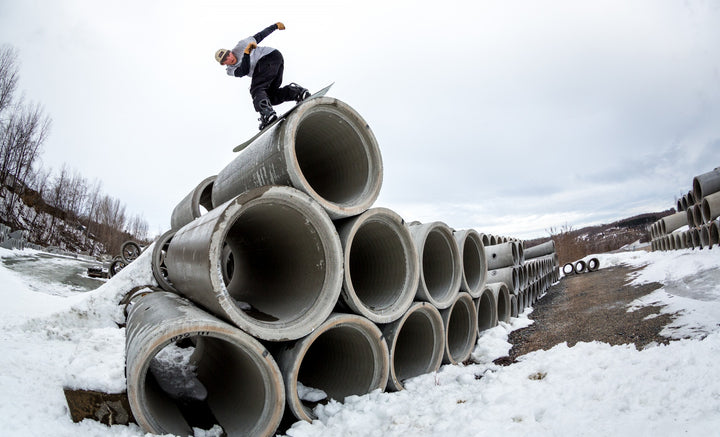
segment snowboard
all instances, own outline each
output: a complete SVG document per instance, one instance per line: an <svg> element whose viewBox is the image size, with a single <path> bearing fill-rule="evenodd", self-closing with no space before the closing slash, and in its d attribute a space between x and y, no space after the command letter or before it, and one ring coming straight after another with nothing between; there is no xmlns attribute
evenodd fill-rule
<svg viewBox="0 0 720 437"><path fill-rule="evenodd" d="M235 147L232 152L240 152L261 135L266 131L271 128L278 123L284 120L287 116L304 103L314 98L320 97L325 95L332 86L334 82L329 85L313 94L304 100L298 103L265 127L253 136L248 140Z"/></svg>

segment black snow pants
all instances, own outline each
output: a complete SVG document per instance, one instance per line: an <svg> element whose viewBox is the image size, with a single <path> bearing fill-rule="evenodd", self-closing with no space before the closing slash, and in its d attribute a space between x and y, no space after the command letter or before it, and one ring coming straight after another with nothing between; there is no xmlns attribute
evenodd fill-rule
<svg viewBox="0 0 720 437"><path fill-rule="evenodd" d="M251 83L250 92L256 112L260 112L260 102L265 99L268 99L272 106L288 101L295 100L295 96L296 92L287 86L280 88L283 79L284 63L282 55L277 49L262 57L257 63L254 70Z"/></svg>

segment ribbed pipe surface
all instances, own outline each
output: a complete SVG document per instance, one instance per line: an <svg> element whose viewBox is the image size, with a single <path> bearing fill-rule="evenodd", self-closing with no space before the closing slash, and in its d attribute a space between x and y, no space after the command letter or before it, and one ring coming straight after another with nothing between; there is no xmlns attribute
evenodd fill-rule
<svg viewBox="0 0 720 437"><path fill-rule="evenodd" d="M281 421L284 410L285 392L279 367L263 345L249 335L203 311L185 299L169 292L156 292L142 295L131 305L127 323L126 361L127 393L133 415L139 425L148 433L183 435L193 434L192 426L199 426L198 420L219 424L227 436L272 436Z"/></svg>
<svg viewBox="0 0 720 437"><path fill-rule="evenodd" d="M487 284L484 288L480 297L475 300L477 315L477 323L478 332L481 332L487 329L497 326L498 322L497 303L490 284Z"/></svg>
<svg viewBox="0 0 720 437"><path fill-rule="evenodd" d="M342 248L335 227L323 209L307 195L290 187L264 187L247 192L216 208L177 231L169 244L166 259L169 278L176 290L187 297L260 339L277 341L292 340L305 336L322 323L333 310L341 291L343 271Z"/></svg>
<svg viewBox="0 0 720 437"><path fill-rule="evenodd" d="M213 208L211 197L212 187L217 176L211 176L202 181L176 205L171 216L171 229L176 230L186 225L196 218L200 217L203 213L201 207L205 209L205 213Z"/></svg>
<svg viewBox="0 0 720 437"><path fill-rule="evenodd" d="M460 292L455 301L450 307L440 311L443 319L445 334L445 345L443 357L443 363L450 364L456 364L461 363L469 358L473 350L477 336L477 311L472 296L466 292Z"/></svg>
<svg viewBox="0 0 720 437"><path fill-rule="evenodd" d="M413 302L419 281L419 258L412 238L400 215L386 208L373 208L356 217L337 221L336 225L344 253L344 269L343 284L341 296L342 302L354 312L364 316L376 323L389 323L401 317Z"/></svg>
<svg viewBox="0 0 720 437"><path fill-rule="evenodd" d="M402 317L394 322L381 326L384 336L388 343L390 358L390 370L387 385L388 390L395 391L404 390L403 380L438 370L442 362L445 345L445 336L443 322L440 312L434 305L423 302L415 302Z"/></svg>
<svg viewBox="0 0 720 437"><path fill-rule="evenodd" d="M334 399L341 402L349 395L363 395L377 389L383 389L387 384L390 365L388 347L381 331L375 324L362 316L351 314L333 313L323 324L307 336L295 342L284 344L276 354L277 360L286 384L286 397L288 406L295 417L301 420L311 421L316 418L312 410L317 402L325 402ZM313 389L323 392L316 398L307 397L304 392Z"/></svg>
<svg viewBox="0 0 720 437"><path fill-rule="evenodd" d="M441 222L434 222L423 224L412 224L408 226L417 250L420 263L420 278L416 295L416 299L433 303L439 310L450 306L459 292L462 276L462 267L459 254L459 250L451 229L445 224Z"/></svg>
<svg viewBox="0 0 720 437"><path fill-rule="evenodd" d="M482 236L472 229L456 231L453 233L459 249L462 262L462 272L461 291L468 292L472 298L478 297L485 283L488 269L485 254L484 245L482 241Z"/></svg>
<svg viewBox="0 0 720 437"><path fill-rule="evenodd" d="M282 185L294 187L308 194L326 210L332 219L348 217L359 214L370 208L379 194L382 183L382 159L376 140L365 120L348 105L334 98L322 97L307 101L290 114L287 119L271 128L252 143L218 174L212 190L212 203L217 206L250 189L267 185Z"/></svg>

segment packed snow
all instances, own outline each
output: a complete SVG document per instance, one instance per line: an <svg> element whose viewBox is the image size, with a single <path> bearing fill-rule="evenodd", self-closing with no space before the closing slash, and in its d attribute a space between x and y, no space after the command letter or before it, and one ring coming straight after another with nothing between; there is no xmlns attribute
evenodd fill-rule
<svg viewBox="0 0 720 437"><path fill-rule="evenodd" d="M518 362L504 368L491 362L509 352L508 333L531 324L531 308L517 318L481 333L472 357L480 364L443 366L438 372L407 380L404 391L393 393L374 392L316 406L314 423L296 422L285 434L292 437L331 436L473 436L492 435L515 436L573 435L632 436L716 435L720 425L720 379L717 375L717 364L720 360L720 251L679 251L656 253L640 251L596 255L602 268L623 264L639 268L627 281L636 284L659 282L663 287L631 303L628 312L646 305L663 305L663 312L677 314L662 334L674 340L667 345L652 345L638 351L634 345L613 346L599 342L558 345L547 351L537 351L520 357ZM134 288L155 284L151 271L149 250L109 281L95 284L41 272L41 264L68 271L84 261L56 257L30 250L16 251L0 249L0 427L4 436L149 436L136 425L109 427L93 420L72 423L62 387L117 393L125 390L124 361L125 330L117 326L124 321L124 307L118 304L126 292ZM169 354L166 365L185 359L182 354ZM196 435L217 435L218 430L196 430ZM26 267L36 259L45 260L34 268ZM84 266L74 273L81 277Z"/></svg>

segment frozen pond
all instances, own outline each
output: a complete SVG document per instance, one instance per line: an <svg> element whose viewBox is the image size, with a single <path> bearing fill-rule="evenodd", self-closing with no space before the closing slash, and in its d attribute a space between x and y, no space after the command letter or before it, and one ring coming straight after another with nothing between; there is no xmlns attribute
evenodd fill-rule
<svg viewBox="0 0 720 437"><path fill-rule="evenodd" d="M96 289L107 280L92 278L87 275L88 266L101 266L100 262L95 262L42 252L31 252L20 255L4 258L0 258L0 262L7 268L20 274L20 278L34 291L60 296L67 296Z"/></svg>

